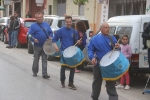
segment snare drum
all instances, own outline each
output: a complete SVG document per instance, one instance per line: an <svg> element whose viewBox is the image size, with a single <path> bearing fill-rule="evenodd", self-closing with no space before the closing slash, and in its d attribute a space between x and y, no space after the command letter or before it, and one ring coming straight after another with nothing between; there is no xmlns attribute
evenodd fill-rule
<svg viewBox="0 0 150 100"><path fill-rule="evenodd" d="M100 67L103 80L112 80L110 81L116 80L118 79L128 71L130 64L129 65L129 60L119 51L115 51L112 53L113 52L111 51L109 52L105 55L103 57L100 62ZM113 54L111 55L111 54L111 53ZM110 58L110 54L111 56Z"/></svg>
<svg viewBox="0 0 150 100"><path fill-rule="evenodd" d="M74 68L82 64L85 60L83 53L78 47L74 46L71 46L67 48L62 52L62 55L60 61L62 66L67 66L71 68Z"/></svg>

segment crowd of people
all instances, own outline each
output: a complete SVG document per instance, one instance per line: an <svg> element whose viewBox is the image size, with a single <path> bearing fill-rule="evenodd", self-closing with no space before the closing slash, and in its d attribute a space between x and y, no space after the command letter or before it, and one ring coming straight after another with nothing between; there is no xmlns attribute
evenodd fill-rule
<svg viewBox="0 0 150 100"><path fill-rule="evenodd" d="M67 15L65 15L65 24L66 26L61 28L53 35L53 33L51 29L47 23L43 21L43 13L39 12L35 14L36 22L37 23L32 24L29 30L29 34L31 35L31 39L34 43L34 58L32 68L33 74L36 78L39 68L39 59L41 55L42 57L42 74L44 79L50 78L50 75L48 75L47 70L47 64L46 55L43 49L43 45L46 40L48 39L52 39L53 45L56 52L62 51L60 52L62 52L67 48L76 44L77 42L77 46L81 49L81 51L85 48L87 36L86 35L86 27L84 23L85 22L80 21L76 22L74 28L72 28L72 17ZM114 48L115 48L122 51L121 52L125 55L127 59L130 59L131 55L131 48L128 44L128 36L124 35L121 39L122 44L119 44L114 36L110 36L109 33L109 26L107 23L103 23L100 28L100 33L94 36L93 36L88 45L88 55L93 65L94 65L93 70L94 77L92 85L92 94L91 96L93 100L98 100L100 94L102 82L102 77L101 72L99 66L99 62L105 54L112 50ZM116 81L106 81L106 90L109 96L109 100L118 100L118 95L116 89L122 87L120 88L128 89L130 88L129 84L130 84L128 71L121 77L120 81L120 85L115 86ZM76 90L77 88L74 84L74 76L75 72L81 72L81 65L80 65L75 68L70 68L70 72L69 79L68 87L73 90ZM60 72L60 83L62 88L65 88L65 81L66 77L65 72L66 66L61 65ZM56 43L59 39L61 43L61 47L59 48ZM126 87L124 88L124 80L126 80ZM61 53L61 60L63 60L63 56Z"/></svg>

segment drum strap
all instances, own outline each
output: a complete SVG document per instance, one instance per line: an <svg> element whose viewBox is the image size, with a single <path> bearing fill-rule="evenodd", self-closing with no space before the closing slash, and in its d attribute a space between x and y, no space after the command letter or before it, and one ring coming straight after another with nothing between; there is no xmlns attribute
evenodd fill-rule
<svg viewBox="0 0 150 100"><path fill-rule="evenodd" d="M110 40L112 49L114 48L115 44L113 42L112 36L109 35Z"/></svg>
<svg viewBox="0 0 150 100"><path fill-rule="evenodd" d="M44 28L38 23L37 23L44 32L47 38L48 40L49 38L49 37Z"/></svg>

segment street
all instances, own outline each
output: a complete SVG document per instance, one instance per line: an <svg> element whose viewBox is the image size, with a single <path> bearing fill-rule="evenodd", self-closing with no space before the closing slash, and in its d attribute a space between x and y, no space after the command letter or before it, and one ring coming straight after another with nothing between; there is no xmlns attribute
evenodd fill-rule
<svg viewBox="0 0 150 100"><path fill-rule="evenodd" d="M4 48L7 46L2 42L0 42L0 100L92 100L91 98L91 94L92 88L91 90L93 74L92 73L92 66L88 66L80 73L76 73L75 76L74 83L76 87L77 85L77 90L72 90L67 88L68 82L69 71L67 68L66 73L66 88L61 88L60 83L60 66L59 61L48 61L48 74L50 75L50 79L43 79L42 77L41 62L40 60L39 67L39 72L37 77L33 77L31 67L32 69L32 63L33 61L32 54L28 54L27 49L28 48L16 48L10 49ZM119 100L150 100L150 93L146 93L143 95L142 93L146 83L148 77L146 76L135 76L134 80L132 80L131 88L130 90L118 89L117 90L119 96ZM106 92L105 86L105 82L103 80L103 83L99 100L108 100L108 96ZM148 89L150 89L150 81L147 88Z"/></svg>

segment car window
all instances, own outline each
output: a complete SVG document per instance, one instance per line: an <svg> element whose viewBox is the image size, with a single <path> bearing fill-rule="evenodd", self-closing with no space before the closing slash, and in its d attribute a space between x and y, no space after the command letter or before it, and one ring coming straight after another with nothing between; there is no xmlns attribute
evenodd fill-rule
<svg viewBox="0 0 150 100"><path fill-rule="evenodd" d="M58 23L58 27L60 28L65 26L65 20L59 20ZM82 20L86 26L87 29L89 29L89 24L87 20ZM80 20L72 20L73 25L72 26L74 29L74 24L78 21Z"/></svg>
<svg viewBox="0 0 150 100"><path fill-rule="evenodd" d="M51 27L53 20L54 19L45 18L44 21L47 22Z"/></svg>
<svg viewBox="0 0 150 100"><path fill-rule="evenodd" d="M36 22L34 21L25 21L24 23L24 27L28 28L34 23Z"/></svg>
<svg viewBox="0 0 150 100"><path fill-rule="evenodd" d="M65 20L59 20L58 23L58 27L60 28L65 26Z"/></svg>

